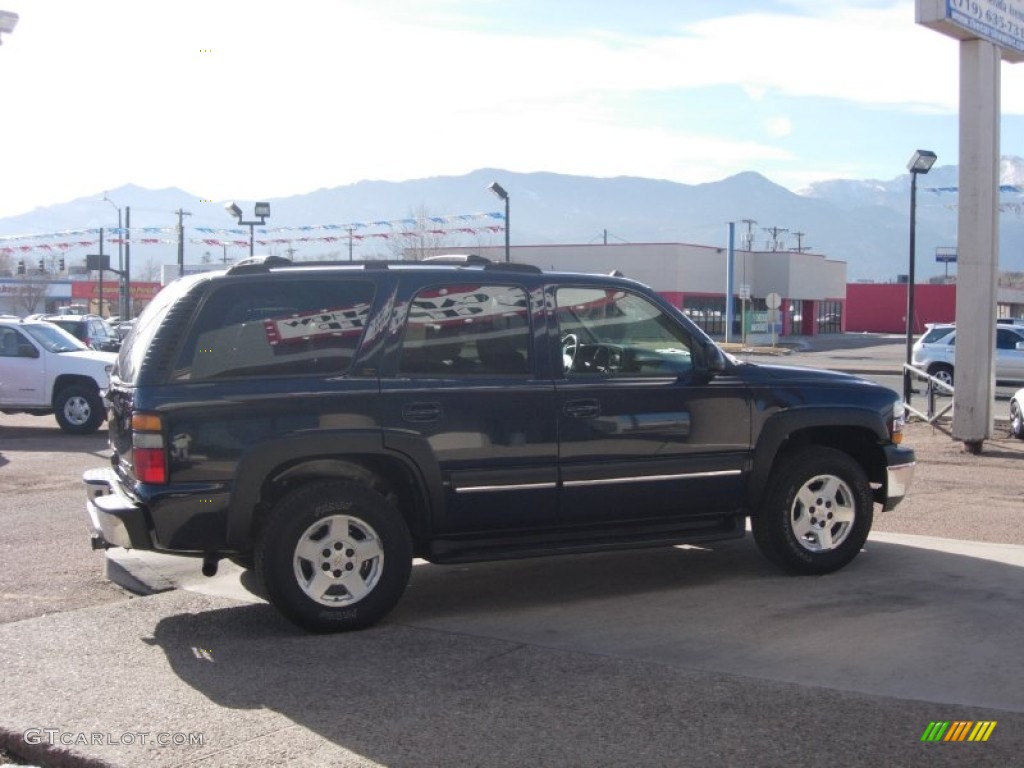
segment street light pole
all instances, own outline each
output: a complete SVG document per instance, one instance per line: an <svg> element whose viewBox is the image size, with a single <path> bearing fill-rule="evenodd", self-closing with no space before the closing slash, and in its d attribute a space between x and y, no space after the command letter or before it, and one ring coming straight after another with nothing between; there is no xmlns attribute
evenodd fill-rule
<svg viewBox="0 0 1024 768"><path fill-rule="evenodd" d="M243 226L249 226L250 230L250 257L254 257L254 229L255 225L265 226L265 220L270 214L270 206L269 202L256 202L254 208L254 215L259 218L259 221L244 221L242 209L235 202L229 202L225 204L225 208L232 216L236 218L239 224Z"/></svg>
<svg viewBox="0 0 1024 768"><path fill-rule="evenodd" d="M489 185L488 189L498 197L504 201L505 211L505 262L510 263L510 226L509 215L510 211L509 196L507 191L496 181Z"/></svg>
<svg viewBox="0 0 1024 768"><path fill-rule="evenodd" d="M911 174L910 223L909 236L909 257L906 320L906 365L910 366L912 362L912 350L914 326L914 317L916 242L916 197L917 175L927 174L937 159L936 153L925 150L917 150L908 163L907 167ZM904 369L904 401L909 404L911 400L912 387L910 369Z"/></svg>

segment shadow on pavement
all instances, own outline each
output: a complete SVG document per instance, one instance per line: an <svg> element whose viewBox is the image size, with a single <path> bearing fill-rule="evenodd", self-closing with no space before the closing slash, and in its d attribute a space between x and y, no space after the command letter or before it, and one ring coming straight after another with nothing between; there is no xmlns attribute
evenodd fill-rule
<svg viewBox="0 0 1024 768"><path fill-rule="evenodd" d="M161 649L176 676L217 705L235 710L268 709L348 750L385 765L571 763L634 763L652 744L693 753L695 744L743 732L741 752L779 728L831 717L858 725L829 731L827 752L837 756L883 748L889 765L917 739L929 719L1005 718L977 713L982 708L1024 713L1019 640L1024 632L1024 568L893 544L872 543L851 567L827 577L797 578L780 575L761 561L749 542L733 542L707 550L665 549L448 567L416 567L405 599L388 620L372 630L338 636L307 636L280 619L268 605L250 605L161 618L149 641ZM893 720L871 717L870 696L920 701L895 708L912 714ZM806 757L808 745L796 736L781 751ZM1000 734L1024 747L1024 732L1004 733ZM853 695L848 711L837 700Z"/></svg>

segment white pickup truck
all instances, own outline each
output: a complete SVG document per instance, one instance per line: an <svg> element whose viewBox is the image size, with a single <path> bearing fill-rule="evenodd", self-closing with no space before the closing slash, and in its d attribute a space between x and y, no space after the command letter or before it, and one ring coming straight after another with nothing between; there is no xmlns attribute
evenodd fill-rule
<svg viewBox="0 0 1024 768"><path fill-rule="evenodd" d="M69 333L51 323L0 316L0 411L7 413L53 414L62 430L74 434L88 434L96 432L106 417L104 395L109 384L109 375L117 356L114 352L91 351Z"/></svg>

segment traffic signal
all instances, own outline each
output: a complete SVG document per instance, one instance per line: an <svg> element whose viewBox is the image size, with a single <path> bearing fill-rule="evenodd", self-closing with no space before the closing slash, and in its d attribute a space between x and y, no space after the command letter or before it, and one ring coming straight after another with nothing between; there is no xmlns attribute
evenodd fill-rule
<svg viewBox="0 0 1024 768"><path fill-rule="evenodd" d="M63 255L59 258L59 271L64 273L65 269L65 259Z"/></svg>
<svg viewBox="0 0 1024 768"><path fill-rule="evenodd" d="M19 260L17 267L17 275L23 275L26 273L26 269L24 260Z"/></svg>
<svg viewBox="0 0 1024 768"><path fill-rule="evenodd" d="M44 259L40 258L38 261L38 268L39 272L44 272L45 270Z"/></svg>

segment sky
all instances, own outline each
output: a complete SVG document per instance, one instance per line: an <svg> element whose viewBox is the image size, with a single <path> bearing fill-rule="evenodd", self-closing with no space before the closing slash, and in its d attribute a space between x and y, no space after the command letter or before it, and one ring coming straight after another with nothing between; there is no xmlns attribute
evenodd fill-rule
<svg viewBox="0 0 1024 768"><path fill-rule="evenodd" d="M905 173L907 160L918 147L937 152L939 165L958 163L959 46L955 40L916 24L913 0L715 0L287 0L0 0L0 8L20 15L17 26L0 44L0 218L133 184L152 189L176 187L205 200L268 200L370 180L393 181L462 174L482 167L603 177L636 176L696 184L752 170L792 190L829 178L891 179ZM1024 156L1024 64L1001 64L1002 154Z"/></svg>

